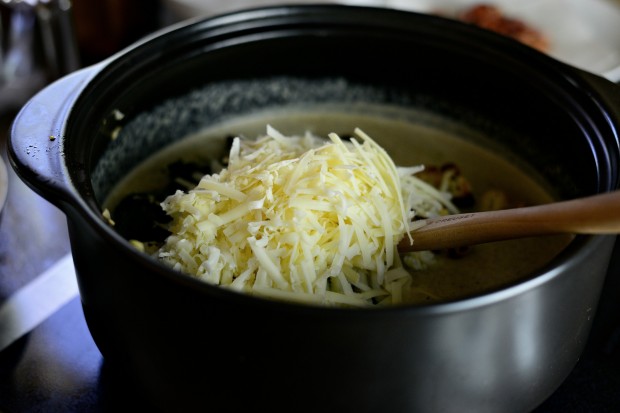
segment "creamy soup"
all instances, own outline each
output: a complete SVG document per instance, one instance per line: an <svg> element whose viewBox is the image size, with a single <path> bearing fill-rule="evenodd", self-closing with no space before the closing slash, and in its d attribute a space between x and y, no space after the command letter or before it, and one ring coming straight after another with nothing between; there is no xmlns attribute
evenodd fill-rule
<svg viewBox="0 0 620 413"><path fill-rule="evenodd" d="M114 220L118 203L130 193L158 192L169 180L170 173L166 166L179 160L200 164L215 164L226 155L227 141L232 136L254 137L263 134L268 123L285 135L298 135L308 131L320 136L335 132L343 136L351 135L354 128L359 127L381 145L399 166L457 164L461 174L472 184L473 200L479 200L489 191L501 191L516 205L533 205L552 201L554 197L546 182L526 165L500 149L490 140L472 131L432 115L388 107L323 106L322 107L265 111L220 123L184 139L150 157L147 161L137 167L111 191L104 205ZM433 263L424 268L411 271L416 290L416 302L444 301L479 293L513 283L538 271L563 249L571 241L571 236L551 236L498 242L475 246L457 258L446 253L435 252ZM467 208L473 211L480 207L479 203Z"/></svg>

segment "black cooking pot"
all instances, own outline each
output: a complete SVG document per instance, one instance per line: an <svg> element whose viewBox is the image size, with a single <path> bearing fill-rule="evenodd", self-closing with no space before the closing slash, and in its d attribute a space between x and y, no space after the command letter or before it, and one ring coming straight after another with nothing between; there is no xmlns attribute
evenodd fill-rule
<svg viewBox="0 0 620 413"><path fill-rule="evenodd" d="M544 268L515 284L439 304L363 310L324 308L272 301L225 290L176 273L134 248L102 218L102 203L113 185L137 163L170 142L235 117L253 115L267 109L336 103L341 108L379 104L429 112L484 134L491 146L509 147L514 156L527 161L564 198L609 191L618 187L620 90L610 82L564 64L506 38L444 18L394 10L314 5L255 9L186 23L152 36L105 61L61 79L35 96L15 118L9 148L12 165L27 184L66 213L84 312L92 335L108 363L131 378L153 406L169 411L268 411L523 412L533 409L557 388L578 361L591 325L614 239L608 236L580 236ZM415 150L402 143L402 152Z"/></svg>

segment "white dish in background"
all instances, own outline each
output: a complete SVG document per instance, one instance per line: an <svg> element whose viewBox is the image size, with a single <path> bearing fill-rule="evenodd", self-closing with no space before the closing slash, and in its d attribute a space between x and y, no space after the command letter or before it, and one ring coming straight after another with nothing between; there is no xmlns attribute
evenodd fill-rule
<svg viewBox="0 0 620 413"><path fill-rule="evenodd" d="M549 39L550 44L549 55L559 60L587 71L601 75L615 82L620 82L620 0L488 0L385 0L384 5L393 8L431 13L442 11L452 16L473 5L483 3L496 5L506 16L519 19L541 32Z"/></svg>

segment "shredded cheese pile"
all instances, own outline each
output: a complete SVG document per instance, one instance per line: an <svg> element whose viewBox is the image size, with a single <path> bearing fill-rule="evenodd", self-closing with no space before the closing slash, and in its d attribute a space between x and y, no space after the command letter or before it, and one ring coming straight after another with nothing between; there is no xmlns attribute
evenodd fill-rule
<svg viewBox="0 0 620 413"><path fill-rule="evenodd" d="M410 274L402 265L396 246L404 236L411 238L414 217L427 217L456 212L447 195L413 176L424 167L397 168L384 149L358 128L355 132L356 137L346 142L333 132L327 140L310 135L286 137L268 125L266 135L254 140L235 138L230 150L228 167L218 173L204 176L196 187L188 192L178 191L163 202L162 207L173 219L169 229L172 233L156 254L175 269L215 284L252 294L291 301L325 305L358 306L398 304L406 301L411 284Z"/></svg>

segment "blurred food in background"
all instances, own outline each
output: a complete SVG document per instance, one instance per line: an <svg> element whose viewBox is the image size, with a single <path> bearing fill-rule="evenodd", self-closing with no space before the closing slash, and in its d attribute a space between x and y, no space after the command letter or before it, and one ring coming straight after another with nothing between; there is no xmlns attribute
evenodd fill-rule
<svg viewBox="0 0 620 413"><path fill-rule="evenodd" d="M482 28L496 32L505 36L510 37L538 50L545 52L549 51L550 45L549 39L545 34L522 19L518 19L508 15L499 7L491 4L483 3L479 3L468 7L453 17L467 23L473 24Z"/></svg>
<svg viewBox="0 0 620 413"><path fill-rule="evenodd" d="M127 46L160 27L160 2L155 0L73 0L72 3L76 36L82 63L86 65L98 62Z"/></svg>

